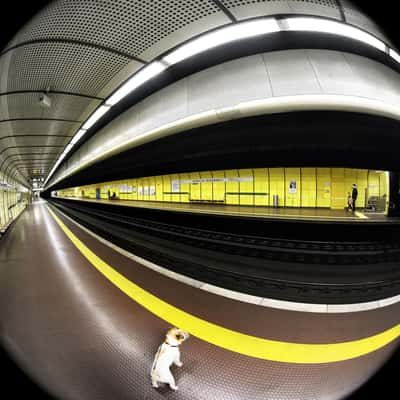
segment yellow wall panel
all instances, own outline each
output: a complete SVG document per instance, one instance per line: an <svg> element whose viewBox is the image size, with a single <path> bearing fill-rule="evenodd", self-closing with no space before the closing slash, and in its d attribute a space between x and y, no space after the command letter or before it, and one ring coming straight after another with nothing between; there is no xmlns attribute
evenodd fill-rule
<svg viewBox="0 0 400 400"><path fill-rule="evenodd" d="M110 193L110 197L111 199L113 195L115 192L115 197L118 197L118 192L115 181L110 183L110 189L109 187Z"/></svg>
<svg viewBox="0 0 400 400"><path fill-rule="evenodd" d="M254 198L254 205L261 206L268 206L269 202L269 172L267 168L259 168L253 169L254 181L254 191L255 193Z"/></svg>
<svg viewBox="0 0 400 400"><path fill-rule="evenodd" d="M357 178L356 182L358 191L358 195L356 203L356 207L365 207L367 204L367 199L368 177L368 170L363 170L359 169L358 171L357 169ZM351 192L350 188L346 193L350 191L350 194Z"/></svg>
<svg viewBox="0 0 400 400"><path fill-rule="evenodd" d="M332 168L331 174L332 178L332 186L331 209L344 209L347 205L347 192L345 192L345 177L344 168Z"/></svg>
<svg viewBox="0 0 400 400"><path fill-rule="evenodd" d="M138 180L137 178L137 200L142 201L144 200L144 180L143 178L139 178Z"/></svg>
<svg viewBox="0 0 400 400"><path fill-rule="evenodd" d="M301 179L300 168L285 168L285 193L286 199L285 203L286 207L300 207L301 203Z"/></svg>
<svg viewBox="0 0 400 400"><path fill-rule="evenodd" d="M193 201L200 201L201 199L201 186L200 182L196 182L193 180L200 180L200 174L198 173L190 173L189 176L192 181L190 185L190 200Z"/></svg>
<svg viewBox="0 0 400 400"><path fill-rule="evenodd" d="M162 201L164 200L163 195L163 190L164 192L163 185L163 181L162 176L158 176L155 178L156 190L156 196L155 200L158 201Z"/></svg>
<svg viewBox="0 0 400 400"><path fill-rule="evenodd" d="M268 206L273 206L273 196L277 194L279 201L277 206L298 207L330 207L334 209L344 209L347 205L347 193L351 191L352 184L356 182L358 189L357 208L363 208L365 204L365 196L382 198L385 193L388 202L388 180L386 172L343 168L256 168L249 169L188 173L114 181L63 189L58 191L58 197L69 197L95 199L99 190L102 199L108 199L109 195L115 193L116 198L121 200L162 201L187 202L191 201L222 202L226 201L226 204ZM292 187L290 192L290 182L296 182Z"/></svg>
<svg viewBox="0 0 400 400"><path fill-rule="evenodd" d="M162 175L163 183L163 193L164 201L170 202L171 200L171 176L169 175L164 175L163 177Z"/></svg>
<svg viewBox="0 0 400 400"><path fill-rule="evenodd" d="M211 172L207 171L205 172L200 172L200 177L202 180L205 179L210 179L210 181L208 182L201 181L201 200L204 201L208 201L206 202L212 201L213 197L213 190L212 183L211 178L212 180L212 176Z"/></svg>
<svg viewBox="0 0 400 400"><path fill-rule="evenodd" d="M124 193L120 192L120 198L124 200L128 200L129 198L129 192L128 194L129 186L129 181L130 180L126 179L122 181L123 187L123 192Z"/></svg>
<svg viewBox="0 0 400 400"><path fill-rule="evenodd" d="M120 194L119 191L119 181L115 181L117 182L113 182L113 184L112 188L113 188L112 192L115 193L116 198L118 199Z"/></svg>
<svg viewBox="0 0 400 400"><path fill-rule="evenodd" d="M227 180L226 185L226 204L230 204L237 205L239 204L239 180L238 182L239 175L238 170L227 170L226 169L225 174Z"/></svg>
<svg viewBox="0 0 400 400"><path fill-rule="evenodd" d="M379 196L380 192L379 172L373 171L369 171L368 180L368 195L369 197L374 196Z"/></svg>
<svg viewBox="0 0 400 400"><path fill-rule="evenodd" d="M239 184L239 193L240 191L239 199L240 205L254 205L254 184L253 169L240 169L239 172L240 181Z"/></svg>
<svg viewBox="0 0 400 400"><path fill-rule="evenodd" d="M150 186L151 184L150 179L151 178L147 177L143 179L143 198L145 201L149 201L150 199Z"/></svg>
<svg viewBox="0 0 400 400"><path fill-rule="evenodd" d="M189 202L190 184L190 183L186 181L190 180L190 175L188 174L179 174L180 184L180 192L181 190L180 201L183 202Z"/></svg>
<svg viewBox="0 0 400 400"><path fill-rule="evenodd" d="M155 201L156 199L156 178L152 176L148 178L149 184L149 200L151 201Z"/></svg>
<svg viewBox="0 0 400 400"><path fill-rule="evenodd" d="M147 177L145 181L145 189L144 193L145 199L149 201L154 200L155 186L154 178L152 177ZM146 189L147 187L147 191Z"/></svg>
<svg viewBox="0 0 400 400"><path fill-rule="evenodd" d="M388 192L388 181L386 173L382 171L379 175L379 189L380 197L386 196L387 198Z"/></svg>
<svg viewBox="0 0 400 400"><path fill-rule="evenodd" d="M381 171L379 179L380 179L380 197L385 200L384 210L383 211L387 212L389 203L389 177L387 172L386 172Z"/></svg>
<svg viewBox="0 0 400 400"><path fill-rule="evenodd" d="M278 206L282 208L285 204L285 185L284 172L284 168L270 168L269 170L270 184L270 188L269 205L273 207L273 201L274 195L278 195Z"/></svg>
<svg viewBox="0 0 400 400"><path fill-rule="evenodd" d="M176 202L180 202L180 191L181 191L179 174L172 174L171 177L171 201Z"/></svg>
<svg viewBox="0 0 400 400"><path fill-rule="evenodd" d="M138 200L138 179L133 179L131 182L132 188L132 192L131 196L132 200Z"/></svg>
<svg viewBox="0 0 400 400"><path fill-rule="evenodd" d="M146 194L145 187L147 186L147 182L146 178L142 177L138 179L138 200L142 201L146 200Z"/></svg>
<svg viewBox="0 0 400 400"><path fill-rule="evenodd" d="M213 171L212 174L213 179L221 179L221 181L213 181L212 186L213 184L213 201L216 202L221 203L225 202L225 172L223 171Z"/></svg>
<svg viewBox="0 0 400 400"><path fill-rule="evenodd" d="M317 207L331 207L332 187L331 168L317 168Z"/></svg>
<svg viewBox="0 0 400 400"><path fill-rule="evenodd" d="M128 181L129 191L128 196L128 200L134 200L134 193L133 189L134 191L133 185L134 187L134 181L133 179L129 179Z"/></svg>
<svg viewBox="0 0 400 400"><path fill-rule="evenodd" d="M103 183L102 185L101 183L101 192L100 190L101 195L101 199L108 199L107 183Z"/></svg>
<svg viewBox="0 0 400 400"><path fill-rule="evenodd" d="M343 206L347 206L347 199L349 193L351 195L352 191L352 187L353 183L357 184L357 169L351 169L345 168L344 171L344 187L343 187L345 199L345 205ZM358 185L357 185L358 193L357 201L356 202L356 206L359 207L365 203L361 203L360 198L361 198L363 189Z"/></svg>
<svg viewBox="0 0 400 400"><path fill-rule="evenodd" d="M382 171L379 175L380 196L381 197L385 196L388 197L388 177L386 172Z"/></svg>
<svg viewBox="0 0 400 400"><path fill-rule="evenodd" d="M301 168L301 207L316 207L317 191L316 168Z"/></svg>
<svg viewBox="0 0 400 400"><path fill-rule="evenodd" d="M120 199L123 200L127 200L127 192L126 194L127 187L126 189L127 183L129 181L125 180L122 180L124 181L120 181L120 191L119 189L120 195Z"/></svg>

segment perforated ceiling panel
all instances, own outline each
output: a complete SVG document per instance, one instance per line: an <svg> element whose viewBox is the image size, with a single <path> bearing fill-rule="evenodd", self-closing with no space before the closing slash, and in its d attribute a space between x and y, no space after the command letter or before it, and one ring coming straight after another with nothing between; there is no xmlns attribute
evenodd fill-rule
<svg viewBox="0 0 400 400"><path fill-rule="evenodd" d="M1 139L3 148L6 148L8 146L26 146L47 145L53 145L57 146L66 145L69 141L71 137L65 136L40 135L35 135L19 135L11 137L8 137Z"/></svg>
<svg viewBox="0 0 400 400"><path fill-rule="evenodd" d="M81 122L88 117L97 105L133 73L159 55L194 36L232 22L230 14L225 12L224 7L239 20L265 15L284 14L302 14L326 16L331 18L342 19L338 3L334 0L220 0L219 2L212 0L54 0L27 23L0 54L0 96L0 133L0 137L16 134L39 132L43 134L56 132L62 135L74 135L81 124L55 121L55 118ZM376 25L344 0L346 16L350 22L383 37ZM37 93L28 93L34 91L43 91L49 88L52 105L48 110L40 108L37 99ZM23 121L1 122L20 118L47 118L42 121ZM27 93L3 95L14 91L23 91ZM52 91L69 93L67 95L57 94ZM0 155L3 146L0 140Z"/></svg>
<svg viewBox="0 0 400 400"><path fill-rule="evenodd" d="M99 105L100 101L84 97L69 95L57 94L51 93L51 107L42 107L39 102L40 93L19 93L6 96L8 119L37 118L66 119L76 121L82 121L86 119L89 113L93 111ZM83 116L82 114L82 110L86 110Z"/></svg>
<svg viewBox="0 0 400 400"><path fill-rule="evenodd" d="M127 57L111 53L104 50L84 45L77 45L69 43L37 43L25 46L13 50L8 71L8 84L7 91L28 90L45 90L48 86L52 90L95 96L108 81L114 75L130 61Z"/></svg>
<svg viewBox="0 0 400 400"><path fill-rule="evenodd" d="M49 88L52 105L49 109L40 109L36 93L15 94L0 97L1 114L0 120L23 118L43 118L77 120L85 120L101 101L82 97L57 95L54 91L86 96L103 97L107 96L132 73L157 54L194 35L230 21L217 4L210 0L115 0L57 0L52 2L23 27L4 50L0 57L1 72L0 81L0 94L16 91L43 91ZM16 133L25 125L16 121L8 125L0 124L0 136ZM44 121L41 133L54 131L54 121ZM62 128L58 125L56 129L67 135L76 133L69 125ZM140 57L149 52L143 61Z"/></svg>
<svg viewBox="0 0 400 400"><path fill-rule="evenodd" d="M17 135L28 134L49 134L70 135L78 129L80 123L75 123L62 121L34 120L15 120L11 121L0 121L0 137L7 135L13 134ZM1 144L0 147L1 150Z"/></svg>
<svg viewBox="0 0 400 400"><path fill-rule="evenodd" d="M254 4L267 3L276 3L280 2L285 3L297 3L304 4L308 3L320 6L324 6L331 7L336 9L338 8L337 1L333 0L222 0L222 3L228 8L232 8L244 6Z"/></svg>
<svg viewBox="0 0 400 400"><path fill-rule="evenodd" d="M346 22L357 26L371 33L387 43L394 47L390 40L386 35L382 29L372 20L358 9L354 4L347 0L341 0L341 3L343 6L346 19Z"/></svg>
<svg viewBox="0 0 400 400"><path fill-rule="evenodd" d="M18 43L46 38L61 38L87 42L103 46L135 56L138 56L161 39L189 24L213 14L222 12L212 0L123 0L113 1L83 0L77 1L63 0L52 3L29 24L17 36L7 47L13 46Z"/></svg>
<svg viewBox="0 0 400 400"><path fill-rule="evenodd" d="M334 0L254 0L222 0L222 2L233 14L236 18L241 19L249 18L255 16L281 14L304 14L326 16L331 18L340 19L340 11L337 2Z"/></svg>

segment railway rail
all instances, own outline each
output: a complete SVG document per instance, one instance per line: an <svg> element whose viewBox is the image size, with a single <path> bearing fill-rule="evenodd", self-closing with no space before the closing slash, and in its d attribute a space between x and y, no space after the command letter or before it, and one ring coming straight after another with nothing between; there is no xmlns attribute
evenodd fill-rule
<svg viewBox="0 0 400 400"><path fill-rule="evenodd" d="M125 249L176 272L219 286L258 296L317 303L338 303L370 301L400 293L400 241L352 242L310 241L243 235L193 228L132 217L77 204L69 204L51 201L53 205L89 229Z"/></svg>

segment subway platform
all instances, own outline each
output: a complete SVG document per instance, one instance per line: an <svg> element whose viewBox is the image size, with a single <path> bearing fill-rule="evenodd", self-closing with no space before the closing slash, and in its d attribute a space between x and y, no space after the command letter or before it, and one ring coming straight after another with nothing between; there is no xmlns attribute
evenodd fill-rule
<svg viewBox="0 0 400 400"><path fill-rule="evenodd" d="M400 223L400 218L393 217L389 217L383 212L372 212L361 207L353 213L345 209L341 210L322 208L266 207L258 206L230 205L206 203L184 203L164 202L112 199L114 200L65 197L66 200L131 207L186 213L210 215L217 215L235 217L242 217L254 219L285 220L317 221L326 222L373 222L397 224Z"/></svg>
<svg viewBox="0 0 400 400"><path fill-rule="evenodd" d="M23 370L56 398L115 399L256 399L293 397L308 400L316 396L342 398L364 383L394 353L399 341L398 317L400 304L396 297L365 305L343 305L334 312L325 312L311 304L306 305L286 302L286 309L273 301L255 305L250 296L227 297L223 290L217 294L167 275L153 264L125 252L94 236L42 200L30 205L1 241L0 300L1 342ZM170 325L177 325L191 333L191 338L181 347L183 368L172 368L179 389L175 392L166 387L152 389L149 374L154 355Z"/></svg>

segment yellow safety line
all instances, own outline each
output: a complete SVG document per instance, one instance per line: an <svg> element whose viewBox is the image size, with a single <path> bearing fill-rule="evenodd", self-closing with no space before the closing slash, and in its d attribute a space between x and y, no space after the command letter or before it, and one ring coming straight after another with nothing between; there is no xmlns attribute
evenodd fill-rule
<svg viewBox="0 0 400 400"><path fill-rule="evenodd" d="M129 297L155 315L172 325L182 328L194 336L212 344L231 351L252 357L266 360L290 363L327 363L341 361L361 356L377 350L398 338L400 334L400 324L376 335L362 339L347 342L328 344L310 344L292 343L266 339L248 335L222 327L190 314L177 308L146 291L119 273L95 254L81 241L66 226L49 208L50 213L67 236L89 262L110 281Z"/></svg>

